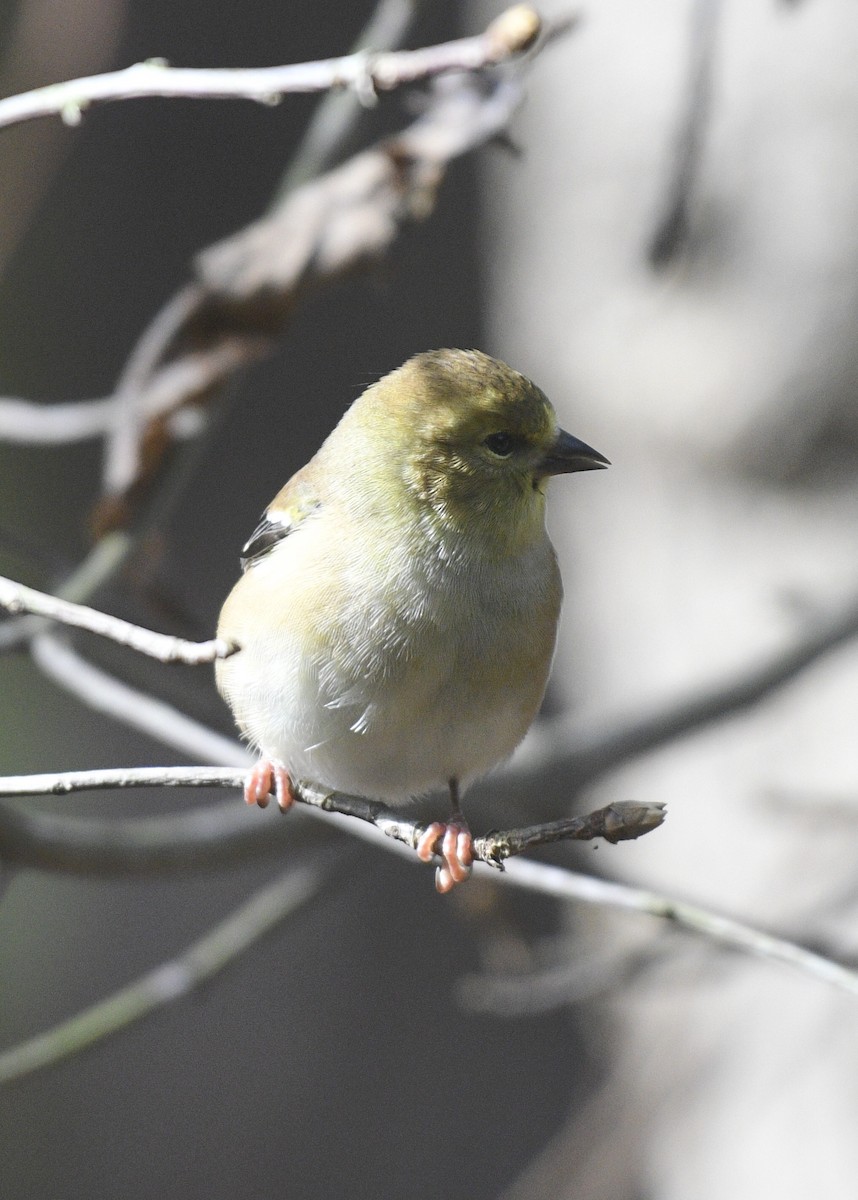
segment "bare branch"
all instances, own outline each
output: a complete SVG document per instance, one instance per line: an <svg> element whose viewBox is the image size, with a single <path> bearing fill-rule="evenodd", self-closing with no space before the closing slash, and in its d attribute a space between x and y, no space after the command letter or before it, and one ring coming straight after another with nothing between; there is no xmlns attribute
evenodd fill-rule
<svg viewBox="0 0 858 1200"><path fill-rule="evenodd" d="M540 32L541 22L535 11L523 3L504 12L480 35L422 49L371 54L367 52L316 62L268 68L238 69L206 69L172 68L159 59L140 63L118 71L51 85L0 101L0 128L47 115L60 115L66 124L78 125L85 109L97 103L143 97L228 98L249 100L268 105L275 104L286 94L319 92L348 87L365 96L452 71L473 71L501 62L528 49Z"/></svg>
<svg viewBox="0 0 858 1200"><path fill-rule="evenodd" d="M564 899L639 912L669 921L716 942L790 966L853 995L858 995L858 972L792 942L771 935L736 920L668 896L525 859L507 860L504 872L494 876L518 887ZM81 789L139 786L240 786L244 774L235 770L194 768L144 768L91 772L68 772L51 775L12 777L0 780L0 795L63 794ZM368 822L396 841L414 847L424 827L408 820L381 803L331 794L301 784L296 797L300 803ZM475 857L478 862L496 864L506 856L508 844L514 839L514 831L475 839ZM603 818L597 812L581 820L612 825L617 817ZM622 813L624 806L616 805L600 812ZM0 820L0 855L6 857ZM594 836L593 832L572 833L568 836ZM652 827L653 813L641 833ZM556 840L552 829L545 840ZM7 861L22 861L11 853Z"/></svg>
<svg viewBox="0 0 858 1200"><path fill-rule="evenodd" d="M168 746L190 753L213 762L233 764L246 767L250 757L237 741L211 730L167 703L132 687L90 663L61 640L49 634L39 634L32 642L33 660L44 674L93 709Z"/></svg>
<svg viewBox="0 0 858 1200"><path fill-rule="evenodd" d="M198 429L178 420L172 411L192 402L241 366L257 358L270 344L268 339L228 338L207 350L186 352L180 360L168 363L156 373L150 383L144 384L135 398L136 409L147 420L166 414L174 421L166 426L170 436L177 440L196 433ZM10 397L0 397L0 441L19 444L69 444L103 436L115 427L118 394L109 397L51 404L43 404Z"/></svg>
<svg viewBox="0 0 858 1200"><path fill-rule="evenodd" d="M0 1053L0 1084L8 1083L75 1054L162 1007L183 997L221 971L277 925L312 899L330 875L330 863L291 867L279 878L256 892L230 915L174 959L164 963L121 990L42 1034Z"/></svg>
<svg viewBox="0 0 858 1200"><path fill-rule="evenodd" d="M508 857L519 854L530 848L564 840L590 840L602 838L613 844L626 840L633 840L659 827L664 822L666 806L660 803L640 804L633 802L617 802L582 816L569 817L503 832L495 832L482 839L476 839L484 851L478 856L487 862L499 864Z"/></svg>
<svg viewBox="0 0 858 1200"><path fill-rule="evenodd" d="M198 643L152 631L90 608L33 589L4 577L0 577L0 606L13 614L28 613L92 632L166 663L183 663L189 665L197 665L228 657L236 649L220 638Z"/></svg>
<svg viewBox="0 0 858 1200"><path fill-rule="evenodd" d="M141 433L146 419L141 402L141 394L157 365L164 360L184 324L196 309L200 300L199 289L192 284L185 284L159 310L138 339L117 381L111 413L111 425L105 449L103 476L105 491L119 490L118 479L137 479L141 473Z"/></svg>
<svg viewBox="0 0 858 1200"><path fill-rule="evenodd" d="M473 858L499 868L506 859L532 847L567 839L588 840L603 838L611 842L636 838L650 832L664 822L664 806L617 803L581 817L513 830L493 832L474 839ZM86 790L163 786L242 788L246 773L245 769L188 767L107 769L0 778L0 796L57 795ZM302 781L295 788L295 798L299 803L331 813L336 813L373 825L385 835L414 849L426 827L422 824L405 818L400 811L381 802L327 791Z"/></svg>
<svg viewBox="0 0 858 1200"><path fill-rule="evenodd" d="M509 863L503 879L513 886L569 900L639 912L660 918L718 943L796 968L805 974L858 997L858 971L808 950L796 943L776 937L731 918L669 896L524 859L518 859Z"/></svg>
<svg viewBox="0 0 858 1200"><path fill-rule="evenodd" d="M78 604L91 596L122 567L133 545L131 537L123 531L117 530L100 538L83 561L71 572L57 591L59 598ZM10 651L31 639L50 625L46 618L29 615L0 622L0 654Z"/></svg>
<svg viewBox="0 0 858 1200"><path fill-rule="evenodd" d="M283 855L330 842L333 832L330 823L300 819L304 810L295 813L291 820L253 820L244 807L233 800L196 807L189 811L123 820L70 816L53 812L26 811L21 805L0 805L0 863L89 878L147 878L191 870L210 870L246 862L257 862L269 855L282 861ZM352 833L359 829L372 833L369 827L354 826Z"/></svg>
<svg viewBox="0 0 858 1200"><path fill-rule="evenodd" d="M520 74L489 80L460 75L437 83L422 115L405 130L358 154L335 169L286 195L267 215L197 256L197 284L188 285L193 302L183 328L178 332L171 352L180 360L186 348L214 347L226 337L254 342L243 361L263 357L306 293L377 264L390 250L406 226L429 219L450 162L502 133L523 96ZM140 452L128 452L128 429L137 429L138 446L144 432L134 418L109 451L104 475L109 485L94 518L95 529L112 529L126 525L140 497ZM169 443L164 439L146 466L151 477ZM161 362L139 384L153 385L163 366ZM221 378L225 379L236 368L226 363Z"/></svg>
<svg viewBox="0 0 858 1200"><path fill-rule="evenodd" d="M22 444L60 444L77 442L101 436L108 426L112 404L112 398L75 401L56 404L44 404L3 396L0 400L0 441Z"/></svg>
<svg viewBox="0 0 858 1200"><path fill-rule="evenodd" d="M243 768L226 767L159 767L113 768L0 777L0 797L16 797L46 795L66 795L79 792L147 787L215 788L242 788L246 772ZM300 802L321 804L327 793L308 790L298 798ZM317 801L307 799L310 795L319 797Z"/></svg>
<svg viewBox="0 0 858 1200"><path fill-rule="evenodd" d="M531 750L479 787L491 790L493 804L507 810L520 805L522 795L529 795L531 808L550 809L561 795L566 804L577 789L629 759L700 726L750 705L790 679L799 670L858 631L858 609L851 604L775 659L730 683L656 712L587 736L564 721L549 723L547 735L537 729L530 739ZM40 638L35 647L36 663L54 679L95 708L175 748L213 762L233 762L238 766L250 762L245 751L235 742L206 728L168 705L109 676L54 639ZM62 840L72 836L67 829L37 829L28 834L15 827L15 860L25 861L28 853L36 855L35 844L47 844L51 868L62 869ZM141 868L135 865L138 846L128 846L129 869L158 869L159 850L171 866L179 860L173 852L178 834L167 817L162 831L153 828L146 837L146 864ZM224 824L213 821L211 835L218 855L229 855L226 844L233 835L243 843L235 853L242 854L246 830L222 813ZM576 817L535 827L537 843L547 840L547 831L555 826L564 837L568 819L572 826L590 819ZM86 845L97 863L99 845L116 838L101 827L92 830ZM205 859L205 837L187 849L194 863ZM617 828L609 821L595 836L616 835ZM2 853L4 817L0 822L0 857ZM528 828L517 832L518 839L530 837ZM391 828L403 826L397 813Z"/></svg>
<svg viewBox="0 0 858 1200"><path fill-rule="evenodd" d="M360 115L366 111L365 100L355 90L337 92L331 91L320 101L288 165L278 188L278 198L282 200L288 193L332 166ZM425 6L425 0L379 0L378 5L351 50L352 54L395 49L400 45L420 8Z"/></svg>
<svg viewBox="0 0 858 1200"><path fill-rule="evenodd" d="M783 687L830 652L858 636L858 600L853 595L833 614L818 618L803 634L761 664L754 664L722 683L714 684L648 712L621 719L603 719L588 729L564 716L537 726L522 753L505 772L504 780L513 786L526 786L538 796L542 790L555 791L558 780L567 793L571 783L579 790L630 760L650 752L671 741L749 709Z"/></svg>

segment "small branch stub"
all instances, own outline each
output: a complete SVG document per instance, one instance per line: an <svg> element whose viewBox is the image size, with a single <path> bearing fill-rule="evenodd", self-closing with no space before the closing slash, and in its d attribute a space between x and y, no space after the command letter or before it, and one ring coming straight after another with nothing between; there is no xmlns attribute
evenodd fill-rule
<svg viewBox="0 0 858 1200"><path fill-rule="evenodd" d="M613 844L623 840L633 840L659 827L665 819L666 807L663 803L640 804L633 802L618 802L588 814L508 831L492 832L474 841L474 857L495 866L502 867L504 860L533 847L563 840L592 840L601 838Z"/></svg>

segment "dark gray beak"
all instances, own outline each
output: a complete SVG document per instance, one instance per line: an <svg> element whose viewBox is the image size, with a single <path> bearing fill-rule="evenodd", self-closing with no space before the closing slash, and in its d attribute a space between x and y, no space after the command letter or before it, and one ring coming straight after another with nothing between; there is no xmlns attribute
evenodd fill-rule
<svg viewBox="0 0 858 1200"><path fill-rule="evenodd" d="M554 442L539 467L539 475L552 475L605 468L610 465L610 461L593 448L561 429Z"/></svg>

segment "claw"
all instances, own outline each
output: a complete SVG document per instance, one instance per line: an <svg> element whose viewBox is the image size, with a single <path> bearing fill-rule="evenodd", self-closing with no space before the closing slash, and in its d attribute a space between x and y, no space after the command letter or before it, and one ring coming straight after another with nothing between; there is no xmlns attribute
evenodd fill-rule
<svg viewBox="0 0 858 1200"><path fill-rule="evenodd" d="M290 776L284 767L275 766L273 770L274 776L274 789L279 809L285 814L294 803L295 797Z"/></svg>

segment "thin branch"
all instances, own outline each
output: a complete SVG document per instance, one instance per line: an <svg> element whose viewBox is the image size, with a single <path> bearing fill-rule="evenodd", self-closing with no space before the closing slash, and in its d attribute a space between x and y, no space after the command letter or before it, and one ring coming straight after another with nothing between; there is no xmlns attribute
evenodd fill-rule
<svg viewBox="0 0 858 1200"><path fill-rule="evenodd" d="M236 649L220 638L198 643L152 631L90 608L32 589L0 575L0 607L14 614L26 613L47 618L62 624L87 630L163 662L197 665L228 657Z"/></svg>
<svg viewBox="0 0 858 1200"><path fill-rule="evenodd" d="M491 79L468 75L437 81L422 115L407 128L352 157L337 168L286 195L268 214L197 256L196 305L177 341L178 351L216 344L226 336L253 339L255 345L247 360L264 356L273 336L281 333L302 297L317 288L378 264L389 252L406 226L429 219L450 162L502 133L523 95L520 69L513 74ZM110 485L95 517L96 528L115 528L126 524L140 497L140 479L133 470L136 459L126 454L112 459L108 472ZM163 438L147 465L150 478L169 443Z"/></svg>
<svg viewBox="0 0 858 1200"><path fill-rule="evenodd" d="M358 119L366 110L365 98L354 90L344 91L330 91L318 104L289 163L278 187L275 202L281 201L290 192L327 170L334 164ZM392 50L399 47L420 8L425 4L425 0L379 0L378 5L351 50L352 54Z"/></svg>
<svg viewBox="0 0 858 1200"><path fill-rule="evenodd" d="M640 804L631 801L615 803L582 816L569 817L502 832L495 832L482 839L476 839L475 846L479 844L482 850L478 857L492 864L499 865L507 858L538 846L566 840L591 840L602 838L613 844L626 840L633 840L659 827L664 821L666 805L659 803Z"/></svg>
<svg viewBox="0 0 858 1200"><path fill-rule="evenodd" d="M95 103L145 97L225 98L249 100L268 105L275 104L286 94L320 92L347 87L365 95L455 71L474 71L506 60L528 49L538 35L542 24L535 10L520 4L502 14L480 35L412 51L397 51L375 54L364 52L323 61L267 68L235 69L206 69L172 68L159 59L135 64L122 70L56 84L0 100L0 127L50 115L60 115L69 126L79 124L83 111Z"/></svg>
<svg viewBox="0 0 858 1200"><path fill-rule="evenodd" d="M90 663L64 642L50 634L38 634L32 644L33 660L42 672L93 710L143 733L164 745L195 754L208 761L233 764L247 768L250 760L247 751L235 740L210 729L167 703L129 685Z"/></svg>
<svg viewBox="0 0 858 1200"><path fill-rule="evenodd" d="M801 669L858 632L858 608L853 600L840 612L766 664L724 684L650 714L588 734L563 720L535 728L518 759L474 788L475 795L490 793L494 810L512 813L520 809L522 795L529 795L529 809L549 814L562 801L565 806L579 789L628 760L713 721L740 711L789 681ZM176 846L186 845L188 866L206 862L206 837L219 861L229 856L229 837L238 838L236 857L244 854L248 832L223 809L204 832L195 829L189 844L179 818L164 817L162 827L147 829L144 851L131 836L127 845L114 847L119 834L105 822L83 830L50 825L50 816L43 817L47 827L21 829L7 813L0 813L0 858L4 837L14 843L16 861L43 862L52 869L78 869L63 866L64 839L75 862L86 861L88 869L99 870L101 848L112 848L107 870L119 870L125 853L129 870L159 870L159 852L169 868L185 862ZM103 673L61 643L48 650L40 643L38 663L50 676L88 704L186 754L216 762L248 763L246 753L237 743L214 732L162 702Z"/></svg>
<svg viewBox="0 0 858 1200"><path fill-rule="evenodd" d="M741 922L669 896L517 857L504 862L505 871L494 876L515 886L560 898L646 914L666 920L718 943L788 965L816 979L858 996L858 971ZM239 786L244 774L233 770L193 768L147 768L92 772L65 772L52 775L10 777L0 781L0 795L61 794L96 787L176 785L181 786ZM414 847L424 828L379 803L327 793L302 785L296 798L304 804L329 812L336 812L371 824L396 841ZM480 863L497 865L504 858L513 836L509 831L475 839L475 857ZM625 807L618 804L600 812L613 811L612 824ZM599 823L598 812L581 820ZM639 836L630 829L627 836Z"/></svg>
<svg viewBox="0 0 858 1200"><path fill-rule="evenodd" d="M474 859L499 868L510 857L533 847L562 840L591 840L602 838L613 843L640 837L661 825L664 819L664 805L643 805L619 802L584 816L516 830L496 831L474 839ZM231 768L166 767L107 769L0 778L0 796L61 795L80 791L158 786L175 787L227 787L241 789L247 770ZM295 799L301 804L355 819L372 825L387 836L414 849L426 827L403 816L401 812L381 802L335 793L301 782L295 789Z"/></svg>
<svg viewBox="0 0 858 1200"><path fill-rule="evenodd" d="M308 903L318 892L330 874L330 863L291 867L279 878L256 892L229 916L176 957L144 975L128 986L42 1034L0 1053L0 1084L8 1083L65 1059L139 1020L156 1010L185 996L221 971L286 918Z"/></svg>
<svg viewBox="0 0 858 1200"><path fill-rule="evenodd" d="M189 351L179 360L167 363L159 369L150 382L142 384L135 400L140 412L148 420L162 415L177 416L171 411L191 403L244 364L257 358L270 344L268 339L236 338L224 341L206 350ZM0 397L0 441L16 444L70 444L103 436L114 427L118 393L108 397L76 401L44 404L11 397ZM190 434L183 423L167 424L170 435L177 439Z"/></svg>
<svg viewBox="0 0 858 1200"><path fill-rule="evenodd" d="M739 921L666 895L577 873L561 868L525 859L518 859L508 864L503 880L513 886L568 900L647 914L671 922L680 927L716 942L763 958L790 966L813 978L858 997L858 971L809 950L794 942L774 936Z"/></svg>
<svg viewBox="0 0 858 1200"><path fill-rule="evenodd" d="M234 800L197 806L189 811L123 820L70 816L54 812L25 811L21 805L0 805L0 863L68 875L80 875L89 878L149 878L180 872L211 870L275 856L281 862L284 855L331 842L331 822L301 820L298 812L289 820L257 820Z"/></svg>
<svg viewBox="0 0 858 1200"><path fill-rule="evenodd" d="M114 393L109 434L105 447L103 484L106 491L117 490L122 486L116 480L138 477L140 473L141 431L146 418L141 401L143 389L158 364L163 361L183 326L199 304L199 290L194 284L185 284L159 310L140 336L122 370Z"/></svg>
<svg viewBox="0 0 858 1200"><path fill-rule="evenodd" d="M603 718L586 730L564 716L538 726L522 754L506 771L503 780L513 786L526 784L537 796L542 789L554 792L559 779L568 790L570 780L580 790L625 763L713 723L742 713L777 691L828 654L858 636L858 601L853 595L832 615L819 618L804 634L760 664L750 665L723 682L704 687L685 697L648 712L613 721Z"/></svg>
<svg viewBox="0 0 858 1200"><path fill-rule="evenodd" d="M117 530L100 538L83 561L71 572L57 591L57 597L73 603L79 603L93 594L109 579L121 569L132 547L132 539L126 532ZM49 626L49 621L42 617L28 615L0 623L0 654L8 652L28 641Z"/></svg>
<svg viewBox="0 0 858 1200"><path fill-rule="evenodd" d="M111 768L0 777L0 797L17 797L47 795L62 796L79 792L150 787L181 788L242 788L246 772L244 768L226 767L176 766L172 767L145 767ZM328 793L308 788L303 790L298 802L315 804L321 807Z"/></svg>
<svg viewBox="0 0 858 1200"><path fill-rule="evenodd" d="M1 397L0 402L0 441L19 444L64 444L77 442L101 436L107 428L113 403L111 398L86 400L51 404L42 404L11 397Z"/></svg>
<svg viewBox="0 0 858 1200"><path fill-rule="evenodd" d="M522 96L519 71L491 81L471 75L442 81L449 85L432 93L422 116L402 133L381 142L330 174L286 195L267 217L198 257L200 279L184 287L161 309L140 338L107 405L90 413L77 406L55 416L0 405L0 430L19 440L65 440L67 430L87 436L104 419L110 430L104 465L105 492L91 521L96 534L127 527L172 441L189 431L169 416L183 405L204 400L238 368L265 356L303 292L375 263L388 251L405 225L429 218L449 161L501 134ZM500 17L489 29L522 47L538 28L538 18L524 5ZM575 25L569 18L548 26L536 49L541 50ZM27 430L16 435L15 423L26 420Z"/></svg>

